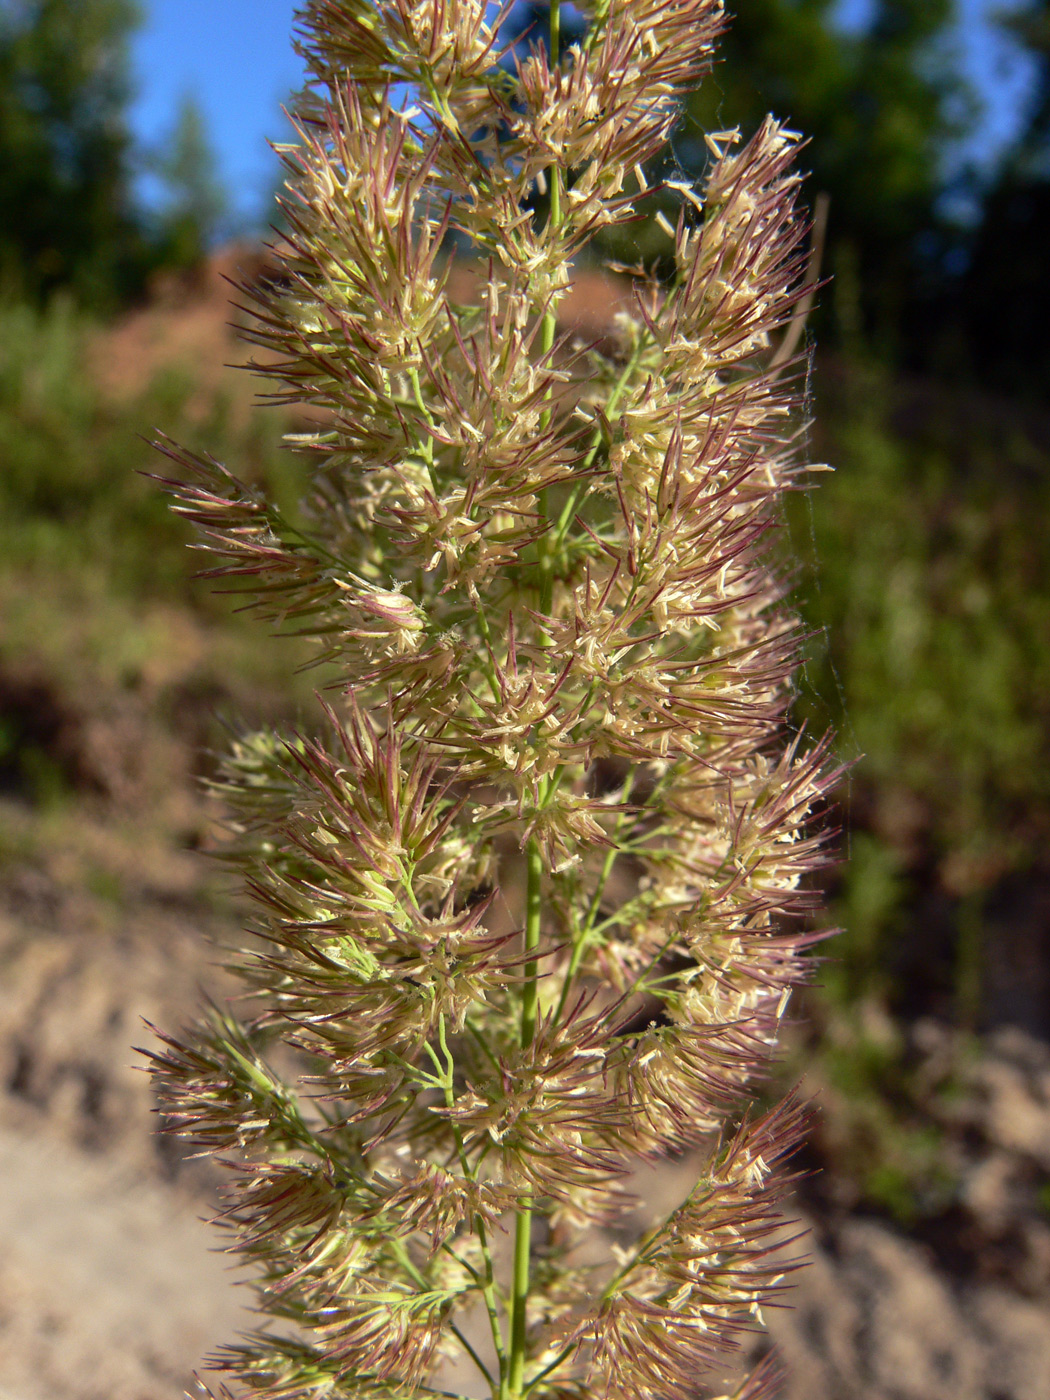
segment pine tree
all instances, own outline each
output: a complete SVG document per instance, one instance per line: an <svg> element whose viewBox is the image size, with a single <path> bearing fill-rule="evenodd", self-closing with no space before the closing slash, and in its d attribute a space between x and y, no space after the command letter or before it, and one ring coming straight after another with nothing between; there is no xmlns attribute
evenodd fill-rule
<svg viewBox="0 0 1050 1400"><path fill-rule="evenodd" d="M1050 276L1047 269L1046 231L1050 214L1050 4L1040 0L1003 22L1034 64L1034 80L1020 133L1005 153L996 177L984 194L980 224L969 244L965 272L946 287L940 350L952 369L970 371L982 386L1006 393L1027 395L1042 404L1050 384L1050 357L1045 328L1050 308Z"/></svg>
<svg viewBox="0 0 1050 1400"><path fill-rule="evenodd" d="M215 156L208 138L204 115L198 102L188 94L182 100L169 142L155 163L156 173L164 185L166 197L160 220L158 250L164 265L176 268L191 268L199 264L220 237L228 211L227 197L217 176Z"/></svg>
<svg viewBox="0 0 1050 1400"><path fill-rule="evenodd" d="M41 300L58 288L69 288L84 304L106 307L133 291L139 284L150 256L132 203L126 107L129 99L128 42L139 12L132 0L0 0L0 285L7 291Z"/></svg>
<svg viewBox="0 0 1050 1400"><path fill-rule="evenodd" d="M748 137L760 127L768 111L807 134L808 190L830 196L826 267L840 283L844 295L856 296L864 330L890 352L899 351L903 326L930 272L925 251L927 242L943 243L939 205L950 176L947 152L969 126L976 109L949 42L958 17L955 0L878 0L866 8L864 23L844 30L836 0L740 0L711 78L688 95L674 140L671 167L700 179L709 159L704 133L712 129L738 127ZM643 242L646 256L658 254L656 242ZM836 327L825 318L822 334L833 334Z"/></svg>

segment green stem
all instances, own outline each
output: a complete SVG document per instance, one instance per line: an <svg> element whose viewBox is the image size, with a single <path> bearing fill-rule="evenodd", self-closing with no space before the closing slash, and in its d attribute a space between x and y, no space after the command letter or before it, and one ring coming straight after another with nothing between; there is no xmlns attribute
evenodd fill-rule
<svg viewBox="0 0 1050 1400"><path fill-rule="evenodd" d="M539 543L540 589L540 612L542 616L549 616L553 591L553 543L545 537ZM550 205L547 229L549 237L558 235L562 224L562 171L556 163L548 168L550 187ZM551 68L560 61L560 0L550 0L549 51ZM550 307L544 316L541 345L544 358L550 357L556 337L557 319L555 308ZM550 404L541 417L541 430L546 431L552 421L554 413L553 395L550 396ZM550 521L549 491L545 488L540 492L540 508L544 517Z"/></svg>
<svg viewBox="0 0 1050 1400"><path fill-rule="evenodd" d="M393 1253L408 1275L420 1288L427 1289L431 1288L431 1282L411 1260L404 1241L395 1239L392 1243ZM489 1371L470 1342L455 1323L450 1323L450 1330L467 1352L491 1387L495 1396L496 1390ZM436 1394L446 1394L449 1392L428 1392Z"/></svg>
<svg viewBox="0 0 1050 1400"><path fill-rule="evenodd" d="M516 1217L511 1302L511 1325L509 1355L509 1400L517 1400L523 1394L526 1353L527 1302L530 1282L531 1205L519 1206ZM528 1049L535 1037L538 1001L538 959L534 956L539 947L541 927L543 860L537 841L532 837L527 846L527 871L525 945L525 984L522 1001L521 1040L523 1049Z"/></svg>
<svg viewBox="0 0 1050 1400"><path fill-rule="evenodd" d="M511 1341L509 1361L509 1396L514 1400L522 1395L524 1387L526 1324L526 1310L529 1287L531 1227L531 1207L521 1207L516 1216L513 1268L511 1330Z"/></svg>
<svg viewBox="0 0 1050 1400"><path fill-rule="evenodd" d="M497 1393L497 1388L489 1370L467 1337L456 1324L450 1324L450 1330L470 1358L489 1386L494 1397Z"/></svg>
<svg viewBox="0 0 1050 1400"><path fill-rule="evenodd" d="M474 1222L485 1269L484 1281L481 1290L489 1322L494 1348L496 1352L500 1378L500 1395L503 1391L507 1369L507 1360L496 1295L495 1281L492 1254L484 1221L478 1215Z"/></svg>
<svg viewBox="0 0 1050 1400"><path fill-rule="evenodd" d="M549 616L553 593L553 542L546 534L540 541L540 615ZM551 204L550 208L549 227L556 232L561 223L561 172L556 166L550 169ZM557 319L555 309L549 308L544 317L542 340L542 351L545 359L552 353L556 335ZM545 488L540 492L540 505L543 516L550 523L549 489ZM553 418L554 408L552 401L541 417L542 430L546 431ZM555 26L556 4L551 5L552 36Z"/></svg>
<svg viewBox="0 0 1050 1400"><path fill-rule="evenodd" d="M616 381L605 408L606 417L611 420L619 405L620 398L641 360L649 333L647 327L640 334L631 356ZM582 480L567 500L556 528L556 545L560 547L590 483ZM582 471L587 472L593 464L601 444L602 430L600 426L596 431L595 441L583 463Z"/></svg>
<svg viewBox="0 0 1050 1400"><path fill-rule="evenodd" d="M499 1394L504 1395L507 1370L507 1362L495 1290L493 1261L484 1220L479 1216L474 1217L474 1225L485 1268L484 1281L480 1287L485 1304L498 1363L500 1379ZM454 1103L454 1061L447 1041L445 1015L440 1013L438 1023L439 1044L445 1059L445 1076L442 1084L447 1109L451 1110ZM461 1168L465 1177L475 1180L475 1174L471 1168L459 1126L452 1122L452 1129ZM492 1387L492 1378L471 1347L468 1352ZM437 1063L437 1057L428 1041L425 1047ZM493 1385L494 1398L497 1391Z"/></svg>
<svg viewBox="0 0 1050 1400"><path fill-rule="evenodd" d="M526 1395L545 1379L549 1374L555 1370L577 1350L577 1344L573 1343L568 1346L545 1367L528 1381L525 1388Z"/></svg>
<svg viewBox="0 0 1050 1400"><path fill-rule="evenodd" d="M497 704L501 702L502 696L493 665L491 654L493 650L490 626L483 605L479 603L475 605L475 613L481 635L488 648L479 659L494 699Z"/></svg>
<svg viewBox="0 0 1050 1400"><path fill-rule="evenodd" d="M511 1300L510 1339L508 1362L508 1400L521 1400L525 1386L527 1306L530 1283L531 1205L521 1205L516 1215ZM523 1050L528 1050L535 1038L538 1001L538 953L541 931L543 860L537 840L533 837L528 841L525 937L525 984L522 997L521 1042ZM550 615L553 588L553 561L549 540L540 541L540 616ZM548 229L556 234L562 223L561 196L561 171L554 165L549 171L551 199ZM560 59L560 0L550 0L550 62L553 67ZM556 314L552 307L544 317L542 342L544 357L551 355L556 335ZM541 492L541 510L548 521L550 514L548 491ZM552 401L542 418L544 430L550 426L555 408Z"/></svg>
<svg viewBox="0 0 1050 1400"><path fill-rule="evenodd" d="M682 1204L671 1209L660 1223L649 1230L638 1245L630 1259L623 1263L604 1288L598 1300L599 1309L613 1295L620 1283L630 1275L632 1271L645 1261L647 1254L652 1250L654 1243L666 1234L672 1221L684 1210L686 1204L702 1183L698 1184Z"/></svg>
<svg viewBox="0 0 1050 1400"><path fill-rule="evenodd" d="M433 440L428 436L419 438L419 447L427 469L432 488L437 497L439 490L436 469ZM409 371L414 401L420 413L428 425L433 426L433 418L424 400L418 369L414 367Z"/></svg>

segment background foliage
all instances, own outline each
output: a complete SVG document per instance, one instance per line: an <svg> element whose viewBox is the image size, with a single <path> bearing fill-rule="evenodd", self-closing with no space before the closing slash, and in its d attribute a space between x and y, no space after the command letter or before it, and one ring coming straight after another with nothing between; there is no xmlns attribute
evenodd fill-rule
<svg viewBox="0 0 1050 1400"><path fill-rule="evenodd" d="M1050 1037L1049 857L1050 557L1045 538L1050 492L1048 273L1044 244L1050 206L1050 4L1019 4L1004 23L1032 60L1034 80L1017 138L980 178L959 157L978 112L952 41L951 0L880 0L846 33L830 0L739 0L717 79L692 99L674 146L679 167L696 175L708 157L696 132L739 124L749 133L768 108L808 134L809 191L831 196L825 270L834 276L812 320L814 451L838 470L791 507L800 604L814 635L798 715L837 727L845 754L857 759L842 797L845 834L832 911L847 931L830 952L804 1063L842 1091L841 1111L853 1126L827 1135L825 1160L850 1178L862 1199L909 1218L944 1201L932 1191L938 1150L909 1068L909 1028L931 1015L978 1034L1005 1022ZM160 424L185 441L206 444L242 475L269 473L290 500L296 491L277 446L282 423L258 413L248 425L221 396L167 371L139 394L116 399L99 391L92 355L100 322L134 306L158 272L197 264L221 227L221 207L199 118L187 110L166 168L171 200L161 216L135 208L127 117L127 46L136 15L130 0L0 0L0 505L0 788L32 808L80 800L77 775L26 717L24 676L37 676L66 698L132 691L170 641L172 616L187 616L210 639L190 668L203 693L230 667L254 689L269 665L223 602L190 585L183 533L134 469L155 467L136 435ZM610 250L628 262L647 257L645 225L629 246Z"/></svg>
<svg viewBox="0 0 1050 1400"><path fill-rule="evenodd" d="M201 257L218 228L223 207L198 109L189 101L185 102L167 154L156 171L170 195L159 217L136 207L132 186L138 158L132 147L127 114L130 97L129 41L141 15L136 0L0 0L0 286L8 296L42 304L60 290L69 291L84 308L111 313L142 293L150 276L165 267L186 265Z"/></svg>

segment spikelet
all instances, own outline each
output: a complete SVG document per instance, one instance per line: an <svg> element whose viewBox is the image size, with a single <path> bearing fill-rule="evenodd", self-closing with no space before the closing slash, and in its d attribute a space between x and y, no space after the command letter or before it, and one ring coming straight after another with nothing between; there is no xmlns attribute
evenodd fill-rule
<svg viewBox="0 0 1050 1400"><path fill-rule="evenodd" d="M585 38L561 52L552 38L505 52L499 14L481 0L309 0L297 23L311 82L297 109L278 276L256 296L253 330L273 401L310 408L314 428L291 439L310 484L296 518L213 462L164 441L177 509L197 527L215 577L279 627L311 638L340 681L309 733L244 736L215 784L231 812L226 853L255 901L254 946L234 961L249 1000L242 1021L217 1008L181 1038L164 1035L151 1060L166 1125L231 1168L220 1223L252 1274L265 1326L212 1359L239 1395L408 1399L435 1393L439 1365L476 1367L499 1399L664 1400L722 1393L735 1347L785 1285L776 1211L801 1116L791 1103L754 1122L746 1108L771 1060L790 992L806 973L808 874L820 865L824 838L813 820L834 777L826 744L784 738L799 636L769 558L781 498L803 480L792 376L773 366L774 339L805 295L805 223L796 211L798 138L770 118L749 142L718 134L703 187L670 186L681 206L676 228L664 220L675 275L666 286L640 279L605 340L589 346L560 328L572 260L601 228L636 218L685 91L706 75L723 22L720 0L588 0ZM687 1200L630 1251L611 1247L605 1270L580 1271L572 1251L588 1231L626 1224L628 1172L686 1149L696 1152L700 1181ZM773 1395L776 1369L768 1362L732 1393L740 1400ZM450 273L453 247L474 265L473 289Z"/></svg>

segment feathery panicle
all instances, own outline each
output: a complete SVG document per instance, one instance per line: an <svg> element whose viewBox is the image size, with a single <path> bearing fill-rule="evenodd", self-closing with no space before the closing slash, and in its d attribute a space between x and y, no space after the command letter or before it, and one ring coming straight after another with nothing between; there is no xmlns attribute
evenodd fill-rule
<svg viewBox="0 0 1050 1400"><path fill-rule="evenodd" d="M672 182L678 226L662 216L673 275L665 285L640 275L605 339L588 345L564 329L560 309L576 257L600 228L638 218L685 89L706 76L724 20L720 0L587 0L585 37L565 47L555 0L548 34L507 47L506 14L479 0L308 0L296 29L311 81L296 107L278 277L254 292L253 340L274 401L308 407L310 429L291 438L309 485L295 518L214 462L164 442L177 509L197 527L214 577L279 627L310 638L339 679L310 732L240 738L214 784L230 811L225 859L240 871L255 906L252 946L233 959L247 998L240 1020L217 1008L180 1040L164 1034L152 1060L166 1125L230 1168L220 1224L253 1276L266 1326L213 1359L238 1395L413 1400L441 1389L440 1366L473 1366L498 1399L658 1400L715 1393L739 1339L784 1287L776 1209L801 1117L792 1103L752 1122L746 1108L774 1053L790 991L806 974L808 875L821 864L824 837L813 822L835 777L826 743L784 738L799 636L769 556L783 493L801 484L799 401L772 342L804 296L806 225L796 210L798 138L770 118L750 141L716 133L703 188ZM594 1272L574 1261L582 1237L630 1218L624 1179L636 1166L688 1150L697 1153L699 1184L656 1230ZM766 1363L735 1391L736 1400L773 1395L776 1368Z"/></svg>

